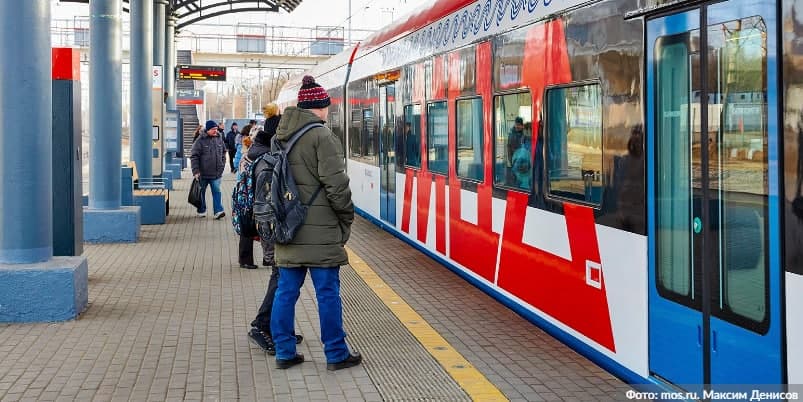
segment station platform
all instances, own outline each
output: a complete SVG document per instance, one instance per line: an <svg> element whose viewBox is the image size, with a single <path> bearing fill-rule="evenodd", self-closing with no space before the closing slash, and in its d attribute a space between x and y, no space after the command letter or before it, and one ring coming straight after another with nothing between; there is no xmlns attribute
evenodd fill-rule
<svg viewBox="0 0 803 402"><path fill-rule="evenodd" d="M550 401L623 400L630 387L407 244L357 216L348 245L351 265L341 268L344 320L350 346L364 355L363 365L334 372L326 371L312 281L306 280L297 308L297 329L305 338L298 348L308 361L287 370L276 370L274 357L251 345L246 334L267 289L269 269L242 270L237 263L237 240L228 215L225 219L199 218L185 201L190 180L176 180L167 224L143 226L137 244L84 245L89 267L89 308L76 320L58 324L0 324L0 401L100 400L105 401L469 401L473 400ZM228 207L235 176L228 173L223 178L223 204ZM262 255L257 242L254 255Z"/></svg>

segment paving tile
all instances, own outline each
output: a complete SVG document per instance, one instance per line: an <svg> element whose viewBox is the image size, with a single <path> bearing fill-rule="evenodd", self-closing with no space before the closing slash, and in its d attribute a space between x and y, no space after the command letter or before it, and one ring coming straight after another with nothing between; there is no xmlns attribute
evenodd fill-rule
<svg viewBox="0 0 803 402"><path fill-rule="evenodd" d="M312 281L306 281L297 306L297 328L306 338L299 348L310 360L300 367L277 371L273 357L250 345L246 334L263 298L270 272L266 269L244 270L237 266L237 241L229 220L199 219L184 201L190 180L176 180L167 225L142 226L140 240L134 244L84 245L89 267L89 307L77 320L61 323L0 325L0 401L12 401L30 398L46 401L75 400L123 401L169 400L202 401L224 400L257 401L378 401L394 399L393 389L404 385L405 378L433 374L418 367L401 369L391 352L409 335L391 314L387 324L371 322L388 313L381 305L368 316L364 311L365 303L379 303L349 266L340 270L344 288L344 310L349 342L355 349L364 351L365 365L331 374L326 368ZM356 218L349 247L364 259L396 292L484 375L516 400L583 400L621 396L628 387L438 264L363 219ZM444 385L420 384L413 400L468 400L467 396L440 399L438 386L455 386L450 377L432 377ZM231 193L234 176L226 174L223 180L224 196ZM390 331L385 336L373 336L375 329ZM424 363L435 362L425 352ZM255 255L262 253L256 242Z"/></svg>

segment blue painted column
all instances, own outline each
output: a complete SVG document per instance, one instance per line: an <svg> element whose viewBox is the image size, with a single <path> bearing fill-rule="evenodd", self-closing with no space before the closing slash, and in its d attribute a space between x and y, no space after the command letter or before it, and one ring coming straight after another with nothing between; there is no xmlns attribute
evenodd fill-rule
<svg viewBox="0 0 803 402"><path fill-rule="evenodd" d="M107 243L136 242L140 231L140 207L133 205L133 188L129 174L126 181L122 177L127 170L121 169L122 135L121 131L122 121L122 19L122 0L90 0L90 166L90 190L88 207L84 209L84 241L91 243ZM131 142L135 141L132 129ZM123 199L127 201L123 207Z"/></svg>
<svg viewBox="0 0 803 402"><path fill-rule="evenodd" d="M153 177L152 172L152 81L151 77L152 67L152 22L153 0L140 0L130 2L130 30L131 44L130 48L131 92L130 102L131 108L131 155L136 164L139 177L148 179Z"/></svg>
<svg viewBox="0 0 803 402"><path fill-rule="evenodd" d="M175 82L176 53L175 38L176 18L168 11L166 26L165 49L164 87L166 92L168 92L167 110L177 110L176 105Z"/></svg>
<svg viewBox="0 0 803 402"><path fill-rule="evenodd" d="M155 175L159 175L164 179L168 189L172 189L172 172L166 165L168 159L165 150L164 133L165 129L164 112L164 104L166 100L164 96L165 89L164 84L165 56L165 31L166 27L165 18L165 8L167 5L167 0L153 0L153 41L152 45L153 59L153 65L162 67L161 77L159 77L159 91L152 91L152 96L157 99L152 99L154 104L160 105L158 112L154 110L153 123L159 126L160 133L160 137L158 141L154 143L154 148L158 148L160 152L158 156L160 159L156 166L161 165L161 172L157 170L152 173ZM152 81L152 87L156 83ZM157 162L156 157L153 162Z"/></svg>
<svg viewBox="0 0 803 402"><path fill-rule="evenodd" d="M167 5L167 0L154 0L153 25L153 65L165 66L165 32L166 28L165 19L165 8Z"/></svg>
<svg viewBox="0 0 803 402"><path fill-rule="evenodd" d="M52 123L52 67L50 29L50 0L28 0L24 1L0 1L0 48L15 59L0 66L0 117L6 121L24 121L31 136L8 130L0 131L0 322L37 322L73 319L86 308L88 300L88 271L85 257L53 257L53 222Z"/></svg>
<svg viewBox="0 0 803 402"><path fill-rule="evenodd" d="M90 0L90 7L90 122L90 180L89 209L119 209L121 205L121 181L120 168L121 164L122 140L120 128L122 120L122 83L121 0Z"/></svg>
<svg viewBox="0 0 803 402"><path fill-rule="evenodd" d="M17 131L7 129L0 132L0 263L34 263L46 261L52 257L52 155L51 120L52 104L51 69L50 6L49 0L30 0L26 1L0 1L0 47L6 55L13 55L13 62L4 62L0 68L0 117L5 121L26 122L26 131L37 135L22 135Z"/></svg>

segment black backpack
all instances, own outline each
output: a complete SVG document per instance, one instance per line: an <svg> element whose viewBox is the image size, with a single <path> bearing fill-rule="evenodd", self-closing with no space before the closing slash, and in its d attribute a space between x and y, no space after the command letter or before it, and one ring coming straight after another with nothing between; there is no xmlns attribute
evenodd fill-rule
<svg viewBox="0 0 803 402"><path fill-rule="evenodd" d="M254 198L253 212L259 233L262 238L280 244L287 244L292 240L298 230L304 222L308 208L317 197L323 186L319 186L306 204L301 202L298 190L287 160L287 156L298 139L310 129L324 126L319 123L312 123L303 127L291 136L284 148L275 136L272 142L271 151L263 155L261 159L254 167L254 175L256 183Z"/></svg>

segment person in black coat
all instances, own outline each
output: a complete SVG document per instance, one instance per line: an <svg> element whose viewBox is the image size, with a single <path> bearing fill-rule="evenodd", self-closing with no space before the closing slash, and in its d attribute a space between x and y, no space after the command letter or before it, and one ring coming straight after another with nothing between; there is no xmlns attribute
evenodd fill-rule
<svg viewBox="0 0 803 402"><path fill-rule="evenodd" d="M232 174L237 171L237 167L234 163L234 159L236 152L236 143L235 141L236 137L239 133L238 126L236 122L231 124L230 131L226 135L224 140L226 147L229 159Z"/></svg>
<svg viewBox="0 0 803 402"><path fill-rule="evenodd" d="M272 340L270 327L272 306L275 294L278 287L279 269L275 266L274 251L274 244L268 239L261 238L261 243L263 251L263 266L268 266L272 270L266 293L257 315L251 323L252 328L248 334L250 341L258 346L271 355L275 355L275 346ZM266 118L263 131L258 132L254 139L254 143L246 157L251 160L255 160L270 150L270 144L275 134L281 117L275 104L271 103L264 108ZM295 335L297 344L303 340L303 335Z"/></svg>

